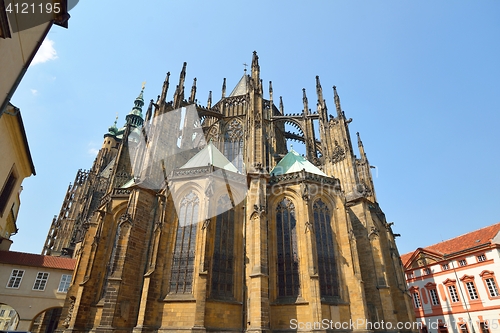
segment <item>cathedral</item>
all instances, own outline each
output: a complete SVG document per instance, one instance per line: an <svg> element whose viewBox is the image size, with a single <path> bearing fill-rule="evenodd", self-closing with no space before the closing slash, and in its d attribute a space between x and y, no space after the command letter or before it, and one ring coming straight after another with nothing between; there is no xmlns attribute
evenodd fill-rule
<svg viewBox="0 0 500 333"><path fill-rule="evenodd" d="M254 51L251 67L227 96L224 78L221 99L213 104L211 91L206 106L201 106L196 98L196 78L189 93L185 92L186 62L183 67L172 100L167 99L170 77L168 73L157 101L151 100L144 112L144 85L121 129L115 122L104 136L104 142L90 170L79 170L64 199L60 213L52 222L43 251L46 255L75 257L78 261L57 330L61 332L270 332L318 331L391 332L416 331L407 325L415 320L393 232L377 202L369 164L359 133L357 139L358 152L354 151L349 130L350 119L343 113L337 90L333 87L335 111L329 114L320 81L316 76L316 109L312 111L304 88L302 110L294 114L285 113L282 99L275 103L271 81L265 97L258 56ZM287 139L302 142L305 148L304 154L287 148Z"/></svg>

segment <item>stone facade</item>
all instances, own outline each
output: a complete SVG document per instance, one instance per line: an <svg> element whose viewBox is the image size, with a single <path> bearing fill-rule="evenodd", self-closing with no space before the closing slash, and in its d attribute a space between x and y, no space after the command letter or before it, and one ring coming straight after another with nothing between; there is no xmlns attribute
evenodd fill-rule
<svg viewBox="0 0 500 333"><path fill-rule="evenodd" d="M298 115L285 115L281 97L278 108L274 103L271 82L269 86L269 99L264 98L258 55L254 52L250 75L244 75L232 93L227 96L225 80L221 100L212 105L211 91L205 108L196 102L196 78L188 98L184 97L185 63L172 101L166 102L170 73L156 102L151 101L143 118L143 92L139 95L123 129L112 125L92 168L69 189L60 214L54 219L44 250L46 254L72 253L78 260L74 281L68 293L59 328L65 332L213 332L362 331L405 331L396 327L398 323L414 322L414 316L393 234L376 200L368 161L359 137L360 159L355 156L348 128L350 121L342 112L338 95L334 88L336 116L329 116L318 77L316 79L317 111L310 111L305 89L303 93L303 112ZM305 157L287 149L286 139L305 142ZM297 128L297 133L288 132L285 123ZM383 321L392 326L377 326Z"/></svg>

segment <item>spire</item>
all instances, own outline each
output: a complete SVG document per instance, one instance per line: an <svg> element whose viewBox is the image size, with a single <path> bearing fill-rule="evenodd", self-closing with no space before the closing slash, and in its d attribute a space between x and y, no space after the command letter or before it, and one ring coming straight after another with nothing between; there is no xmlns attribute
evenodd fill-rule
<svg viewBox="0 0 500 333"><path fill-rule="evenodd" d="M282 96L280 96L280 100L279 109L281 114L284 115L284 107L283 103Z"/></svg>
<svg viewBox="0 0 500 333"><path fill-rule="evenodd" d="M118 114L117 114L113 125L108 128L108 133L105 134L104 137L111 136L116 136L118 132L117 123L118 118Z"/></svg>
<svg viewBox="0 0 500 333"><path fill-rule="evenodd" d="M316 88L318 100L319 105L323 108L321 109L326 109L326 105L325 101L323 97L321 83L320 85L320 80L319 76L316 76Z"/></svg>
<svg viewBox="0 0 500 333"><path fill-rule="evenodd" d="M271 108L272 108L273 102L273 92L272 81L269 81L269 88L270 104Z"/></svg>
<svg viewBox="0 0 500 333"><path fill-rule="evenodd" d="M211 108L212 100L212 91L209 91L209 95L207 103L207 108L211 109L209 108Z"/></svg>
<svg viewBox="0 0 500 333"><path fill-rule="evenodd" d="M358 142L358 146L360 153L362 159L366 159L366 153L365 153L363 144L361 140L359 132L356 133Z"/></svg>
<svg viewBox="0 0 500 333"><path fill-rule="evenodd" d="M151 99L147 110L146 112L145 121L149 121L151 118L153 105L155 100Z"/></svg>
<svg viewBox="0 0 500 333"><path fill-rule="evenodd" d="M304 114L307 115L308 113L308 100L306 94L306 90L305 88L301 89L303 90L303 100L304 110Z"/></svg>
<svg viewBox="0 0 500 333"><path fill-rule="evenodd" d="M163 84L161 96L159 99L159 103L158 104L160 105L165 102L167 93L169 86L169 82L170 72L167 72L165 80Z"/></svg>
<svg viewBox="0 0 500 333"><path fill-rule="evenodd" d="M337 92L336 87L337 86L333 86L334 94L334 99L336 106L337 113L339 118L343 116L342 113L342 111L340 103L340 99Z"/></svg>
<svg viewBox="0 0 500 333"><path fill-rule="evenodd" d="M258 84L260 80L260 67L258 61L259 58L256 51L254 51L253 54L251 67L252 73L252 77L254 81L255 84Z"/></svg>
<svg viewBox="0 0 500 333"><path fill-rule="evenodd" d="M142 108L144 104L144 100L143 96L145 85L144 83L141 90L141 91L139 95L135 100L134 102L134 106L127 116L126 115L126 119L127 125L131 125L136 127L141 126L142 126L143 122Z"/></svg>
<svg viewBox="0 0 500 333"><path fill-rule="evenodd" d="M190 98L189 101L190 103L194 103L195 102L196 90L196 83L197 79L195 78L194 77L193 84L191 90Z"/></svg>
<svg viewBox="0 0 500 333"><path fill-rule="evenodd" d="M223 79L222 92L222 98L225 98L226 92L226 78Z"/></svg>
<svg viewBox="0 0 500 333"><path fill-rule="evenodd" d="M180 107L180 103L185 99L184 96L184 85L186 73L186 70L187 62L183 62L183 67L181 71L179 79L179 83L177 86L176 93L174 97L174 106L176 107Z"/></svg>

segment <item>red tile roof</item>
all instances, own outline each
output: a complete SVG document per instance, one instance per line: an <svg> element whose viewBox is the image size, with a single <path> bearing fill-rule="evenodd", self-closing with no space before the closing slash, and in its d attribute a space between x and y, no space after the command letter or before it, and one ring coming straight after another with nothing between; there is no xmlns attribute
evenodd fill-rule
<svg viewBox="0 0 500 333"><path fill-rule="evenodd" d="M68 270L74 270L76 263L76 259L66 258L61 257L47 256L35 254L18 252L10 251L0 251L0 263L18 265L37 267L41 267L61 269Z"/></svg>
<svg viewBox="0 0 500 333"><path fill-rule="evenodd" d="M439 243L422 248L425 251L429 251L443 255L446 254L451 254L490 243L493 238L500 232L500 222L465 234ZM400 256L404 265L416 251L408 253Z"/></svg>

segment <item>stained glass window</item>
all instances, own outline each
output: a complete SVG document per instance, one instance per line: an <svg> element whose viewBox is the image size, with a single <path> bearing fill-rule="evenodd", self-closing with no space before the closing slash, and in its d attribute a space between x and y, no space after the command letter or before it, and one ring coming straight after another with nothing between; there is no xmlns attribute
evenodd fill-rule
<svg viewBox="0 0 500 333"><path fill-rule="evenodd" d="M199 200L197 196L191 192L185 196L180 205L179 216L171 273L170 288L170 293L192 293L193 278L195 254L197 225L199 222L198 218Z"/></svg>
<svg viewBox="0 0 500 333"><path fill-rule="evenodd" d="M277 233L277 254L278 294L279 297L294 297L298 296L300 291L299 266L295 210L293 203L289 199L285 198L278 204L276 213Z"/></svg>
<svg viewBox="0 0 500 333"><path fill-rule="evenodd" d="M316 241L318 268L321 296L339 296L339 287L337 273L337 269L334 246L333 233L330 221L330 212L326 204L319 200L313 204L314 216L314 229Z"/></svg>
<svg viewBox="0 0 500 333"><path fill-rule="evenodd" d="M225 299L233 297L233 283L234 261L233 257L234 237L234 210L227 194L218 200L217 209L217 213L215 230L214 249L212 264L211 287L211 298Z"/></svg>
<svg viewBox="0 0 500 333"><path fill-rule="evenodd" d="M227 124L224 140L224 154L229 161L231 161L238 170L238 171L242 172L243 166L243 128L241 123L238 120L234 119Z"/></svg>

